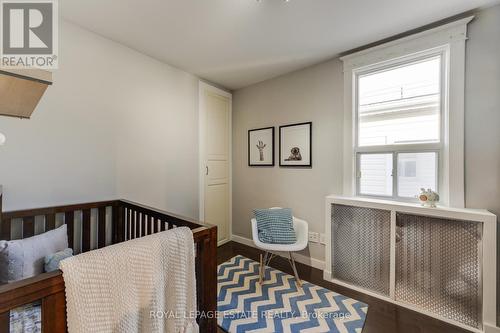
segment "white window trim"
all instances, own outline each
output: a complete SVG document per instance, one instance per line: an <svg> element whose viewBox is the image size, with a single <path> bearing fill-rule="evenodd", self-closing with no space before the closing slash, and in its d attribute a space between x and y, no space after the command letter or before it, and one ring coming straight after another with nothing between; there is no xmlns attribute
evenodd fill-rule
<svg viewBox="0 0 500 333"><path fill-rule="evenodd" d="M343 192L346 196L356 196L356 167L357 163L355 151L356 145L356 105L355 94L356 76L359 71L365 71L371 67L402 60L406 58L431 52L444 52L447 58L444 76L444 86L448 86L448 94L443 97L443 113L441 119L442 141L439 171L441 175L439 190L442 204L455 207L464 207L464 107L465 81L465 45L467 38L467 24L475 17L471 16L428 30L348 55L341 58L344 64L344 139ZM399 146L397 150L407 148Z"/></svg>

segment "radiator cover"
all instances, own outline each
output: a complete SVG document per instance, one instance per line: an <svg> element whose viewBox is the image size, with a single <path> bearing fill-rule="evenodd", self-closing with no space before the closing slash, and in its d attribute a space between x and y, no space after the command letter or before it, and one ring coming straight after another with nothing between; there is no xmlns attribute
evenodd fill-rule
<svg viewBox="0 0 500 333"><path fill-rule="evenodd" d="M395 294L396 300L412 304L429 311L472 327L481 328L481 253L480 248L482 236L482 225L471 221L453 220L406 214L397 212L396 217L396 285Z"/></svg>
<svg viewBox="0 0 500 333"><path fill-rule="evenodd" d="M439 206L435 208L422 206L414 203L359 197L349 197L332 195L326 197L326 234L324 279L351 288L461 327L479 332L494 330L497 325L497 236L498 225L497 216L483 209L470 209Z"/></svg>
<svg viewBox="0 0 500 333"><path fill-rule="evenodd" d="M341 205L334 204L332 208L332 245L333 277L337 279L372 291L387 296L389 295L390 245L390 211Z"/></svg>

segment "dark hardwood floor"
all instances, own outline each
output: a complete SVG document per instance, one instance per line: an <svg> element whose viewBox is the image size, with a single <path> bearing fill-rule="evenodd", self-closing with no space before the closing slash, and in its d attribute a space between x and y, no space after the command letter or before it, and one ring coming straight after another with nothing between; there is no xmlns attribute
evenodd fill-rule
<svg viewBox="0 0 500 333"><path fill-rule="evenodd" d="M424 315L359 292L325 281L321 270L297 263L297 268L302 279L360 301L367 303L369 306L368 314L363 333L441 333L461 332L465 333L469 331L460 328ZM242 255L248 258L258 261L261 251L251 247L235 242L230 242L218 248L218 265L237 255ZM285 259L280 257L273 259L270 266L293 275L289 264ZM218 333L225 332L219 328Z"/></svg>

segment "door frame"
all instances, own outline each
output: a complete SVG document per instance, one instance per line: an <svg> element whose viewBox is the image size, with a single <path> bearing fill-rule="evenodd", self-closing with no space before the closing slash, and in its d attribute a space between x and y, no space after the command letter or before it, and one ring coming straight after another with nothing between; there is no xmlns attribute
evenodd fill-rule
<svg viewBox="0 0 500 333"><path fill-rule="evenodd" d="M205 171L206 161L205 159L206 147L204 139L205 135L206 117L205 98L204 91L209 91L228 98L230 102L229 109L229 124L228 128L229 150L228 156L229 180L229 213L228 239L225 241L218 242L218 246L219 246L230 241L232 236L232 95L231 93L216 87L200 80L199 83L199 129L198 133L199 151L199 220L204 222L205 216L204 212L205 204Z"/></svg>

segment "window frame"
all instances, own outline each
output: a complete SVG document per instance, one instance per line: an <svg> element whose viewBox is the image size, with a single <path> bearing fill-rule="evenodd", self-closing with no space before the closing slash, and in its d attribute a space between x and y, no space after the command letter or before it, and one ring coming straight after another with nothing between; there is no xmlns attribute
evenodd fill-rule
<svg viewBox="0 0 500 333"><path fill-rule="evenodd" d="M353 152L356 161L355 166L355 195L362 197L372 197L382 199L390 199L400 201L419 201L415 198L403 197L399 195L398 187L399 183L398 174L398 164L397 162L398 154L405 153L416 153L435 152L437 156L436 171L437 182L434 190L438 193L443 186L441 176L443 174L441 169L442 165L441 158L445 140L444 134L445 132L444 120L446 116L445 108L449 93L448 83L446 76L449 58L449 48L445 45L402 57L358 68L352 71L354 83L354 124L353 128L354 134L354 145ZM439 142L410 143L402 144L377 145L363 146L359 146L359 81L360 77L384 71L398 68L430 59L440 57L440 99L439 122ZM361 193L360 158L362 154L392 154L392 196L388 196L368 194Z"/></svg>
<svg viewBox="0 0 500 333"><path fill-rule="evenodd" d="M441 93L442 103L441 107L442 111L440 129L441 144L438 166L440 204L447 206L464 207L465 188L464 175L465 171L464 158L464 131L465 125L464 116L465 96L465 46L467 38L467 25L475 16L470 16L410 35L379 45L340 57L343 63L344 87L344 107L343 174L342 193L346 196L357 196L357 131L354 127L357 122L356 79L356 72L377 68L394 61L401 61L408 57L422 55L429 51L446 50L444 58L447 65L442 82L447 85L447 95ZM397 147L389 146L384 146L386 152L396 148L402 152L415 152L415 144L398 144ZM420 151L436 150L436 145L428 144L423 144L416 148ZM366 146L366 151L376 149L380 146ZM400 198L391 198L398 201ZM392 199L387 197L383 199Z"/></svg>
<svg viewBox="0 0 500 333"><path fill-rule="evenodd" d="M380 150L382 151L358 152L356 154L356 196L362 197L382 199L389 199L399 201L418 202L418 198L414 198L402 196L399 195L398 184L399 186L398 161L398 155L408 153L436 153L436 176L437 180L436 185L436 189L432 189L439 193L441 185L441 170L442 164L440 159L441 155L440 151L430 149L432 150L419 150L410 151L406 150L394 151ZM359 173L360 171L360 156L368 154L392 154L392 163L393 167L392 174L392 196L369 194L365 194L361 193L360 186L361 186Z"/></svg>

